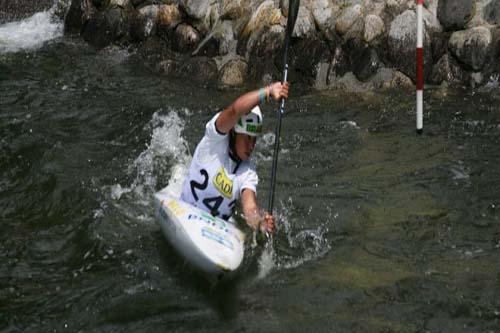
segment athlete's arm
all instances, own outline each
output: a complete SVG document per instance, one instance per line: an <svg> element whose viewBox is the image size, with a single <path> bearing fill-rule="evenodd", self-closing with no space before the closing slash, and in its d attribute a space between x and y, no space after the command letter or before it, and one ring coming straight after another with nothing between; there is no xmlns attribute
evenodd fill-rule
<svg viewBox="0 0 500 333"><path fill-rule="evenodd" d="M221 133L227 134L233 128L240 117L250 112L260 101L260 96L259 89L244 94L239 97L228 107L220 114L216 121L216 128ZM281 98L288 99L288 94L289 85L287 82L283 84L279 82L276 82L264 88L264 94L272 97L276 100L280 100Z"/></svg>
<svg viewBox="0 0 500 333"><path fill-rule="evenodd" d="M262 217L260 214L259 208L257 204L256 196L255 192L249 189L244 189L241 194L241 203L243 211L244 216L247 223L253 230L259 230L265 233L273 233L274 229L274 217L266 211L265 215Z"/></svg>

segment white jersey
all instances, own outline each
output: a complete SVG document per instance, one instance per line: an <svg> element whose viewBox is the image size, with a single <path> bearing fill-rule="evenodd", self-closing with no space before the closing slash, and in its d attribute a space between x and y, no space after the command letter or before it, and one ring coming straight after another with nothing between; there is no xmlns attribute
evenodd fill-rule
<svg viewBox="0 0 500 333"><path fill-rule="evenodd" d="M217 131L215 123L220 113L218 113L206 124L206 128L204 136L196 148L189 170L188 175L184 183L181 199L212 214L213 215L227 220L232 214L234 206L239 198L243 189L250 189L256 193L256 189L258 182L258 177L255 168L255 164L249 160L236 163L229 155L229 134L222 134Z"/></svg>

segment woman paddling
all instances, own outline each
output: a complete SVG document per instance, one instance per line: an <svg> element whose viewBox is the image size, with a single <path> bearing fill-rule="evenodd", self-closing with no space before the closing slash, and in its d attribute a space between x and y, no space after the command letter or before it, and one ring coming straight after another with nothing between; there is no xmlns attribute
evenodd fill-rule
<svg viewBox="0 0 500 333"><path fill-rule="evenodd" d="M272 233L274 229L274 218L270 212L265 212L262 217L256 198L256 189L258 181L255 164L249 159L255 147L257 137L262 133L262 115L259 104L272 98L277 101L282 98L287 99L289 87L288 83L276 82L266 87L246 93L237 98L229 107L218 113L207 123L204 136L197 146L182 191L181 200L198 207L216 216L226 220L231 217L237 200L241 198L241 205L246 222L254 230L259 230L265 233Z"/></svg>

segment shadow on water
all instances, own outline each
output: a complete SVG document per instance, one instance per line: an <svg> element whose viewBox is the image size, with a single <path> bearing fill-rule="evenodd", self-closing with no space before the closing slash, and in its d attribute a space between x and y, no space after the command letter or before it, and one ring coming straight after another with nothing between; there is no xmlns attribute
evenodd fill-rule
<svg viewBox="0 0 500 333"><path fill-rule="evenodd" d="M168 243L161 234L157 238L158 243L157 246L162 262L169 270L173 270L177 272L175 279L181 287L198 293L205 301L210 308L223 320L230 320L234 319L238 316L239 308L239 286L245 279L241 272L236 273L235 275L223 277L213 276L206 276L190 267L175 250Z"/></svg>

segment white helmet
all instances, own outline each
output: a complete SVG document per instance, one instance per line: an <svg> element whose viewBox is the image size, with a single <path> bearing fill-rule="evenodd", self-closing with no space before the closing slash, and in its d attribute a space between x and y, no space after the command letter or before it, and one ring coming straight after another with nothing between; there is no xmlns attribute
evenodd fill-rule
<svg viewBox="0 0 500 333"><path fill-rule="evenodd" d="M262 130L262 123L263 117L259 106L255 106L249 113L241 117L238 121L234 128L235 132L240 134L244 134L255 137L261 134Z"/></svg>

